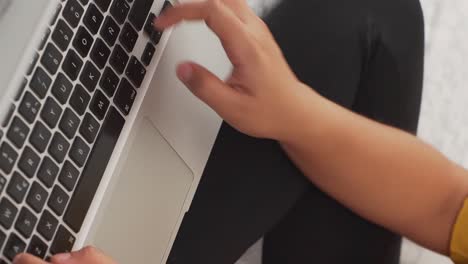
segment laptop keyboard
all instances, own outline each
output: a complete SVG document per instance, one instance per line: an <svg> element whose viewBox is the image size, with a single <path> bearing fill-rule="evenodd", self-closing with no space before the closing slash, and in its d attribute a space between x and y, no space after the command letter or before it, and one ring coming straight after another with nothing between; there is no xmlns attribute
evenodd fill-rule
<svg viewBox="0 0 468 264"><path fill-rule="evenodd" d="M131 111L136 97L146 75L146 68L151 62L162 34L153 28L153 20L157 16L149 11L156 0L61 0L37 50L7 117L1 125L0 142L0 263L10 263L16 255L22 252L28 252L44 259L54 254L70 251L74 245L77 234L80 230L126 121L126 117ZM146 35L143 54L137 54L133 51L139 39ZM170 3L166 0L162 9L169 7Z"/></svg>

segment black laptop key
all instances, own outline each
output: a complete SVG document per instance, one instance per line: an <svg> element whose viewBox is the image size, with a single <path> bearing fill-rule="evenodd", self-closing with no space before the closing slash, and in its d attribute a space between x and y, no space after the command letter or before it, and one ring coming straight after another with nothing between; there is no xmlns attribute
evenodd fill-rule
<svg viewBox="0 0 468 264"><path fill-rule="evenodd" d="M28 209L24 207L23 207L20 212L17 220L15 225L15 229L26 238L29 238L31 235L37 222L37 217Z"/></svg>
<svg viewBox="0 0 468 264"><path fill-rule="evenodd" d="M38 121L34 127L31 135L29 140L31 144L39 153L43 153L45 150L51 137L51 133L49 129L41 122Z"/></svg>
<svg viewBox="0 0 468 264"><path fill-rule="evenodd" d="M65 227L61 225L58 229L57 233L54 239L50 250L52 254L55 254L69 252L71 251L75 242L75 238L70 231L68 231Z"/></svg>
<svg viewBox="0 0 468 264"><path fill-rule="evenodd" d="M136 90L133 87L127 79L123 78L120 84L116 94L114 98L114 102L121 111L126 115L128 115L132 107L137 94Z"/></svg>
<svg viewBox="0 0 468 264"><path fill-rule="evenodd" d="M110 5L111 1L111 0L96 0L94 1L104 14L108 9Z"/></svg>
<svg viewBox="0 0 468 264"><path fill-rule="evenodd" d="M128 65L126 69L126 75L130 81L134 84L136 88L140 87L143 81L146 74L146 69L136 57L132 56Z"/></svg>
<svg viewBox="0 0 468 264"><path fill-rule="evenodd" d="M66 161L60 173L59 180L59 181L68 191L72 191L76 184L78 180L79 176L79 172L77 168L70 162Z"/></svg>
<svg viewBox="0 0 468 264"><path fill-rule="evenodd" d="M99 130L100 126L98 122L91 114L87 113L84 118L80 128L80 133L85 139L89 144L93 143Z"/></svg>
<svg viewBox="0 0 468 264"><path fill-rule="evenodd" d="M80 81L89 92L93 92L96 87L101 75L99 71L92 63L88 61L84 67L80 77Z"/></svg>
<svg viewBox="0 0 468 264"><path fill-rule="evenodd" d="M3 252L5 257L11 261L13 260L15 256L19 254L24 252L26 248L26 244L19 236L14 233L12 233L9 238L6 244Z"/></svg>
<svg viewBox="0 0 468 264"><path fill-rule="evenodd" d="M27 180L17 172L16 171L13 175L12 179L11 179L7 188L7 192L13 200L17 202L17 203L21 203L23 200L28 190L29 186L29 184Z"/></svg>
<svg viewBox="0 0 468 264"><path fill-rule="evenodd" d="M32 123L35 119L38 113L41 106L40 102L38 100L32 93L28 92L26 92L21 103L19 107L19 112L24 118L27 122Z"/></svg>
<svg viewBox="0 0 468 264"><path fill-rule="evenodd" d="M62 109L60 105L53 99L49 97L46 101L45 105L41 112L41 117L46 124L51 128L54 128L57 124L59 120L62 113Z"/></svg>
<svg viewBox="0 0 468 264"><path fill-rule="evenodd" d="M160 40L162 36L162 32L158 31L159 30L154 30L150 36L150 38L151 42L155 45L159 44Z"/></svg>
<svg viewBox="0 0 468 264"><path fill-rule="evenodd" d="M106 67L105 71L104 69L103 77L102 77L100 82L100 86L109 97L113 96L116 90L120 80L119 78L110 67Z"/></svg>
<svg viewBox="0 0 468 264"><path fill-rule="evenodd" d="M73 46L84 59L88 54L92 46L94 40L90 33L82 26L80 26L74 40L73 45Z"/></svg>
<svg viewBox="0 0 468 264"><path fill-rule="evenodd" d="M141 31L148 15L153 4L154 0L136 0L131 9L129 16L129 20L135 28L139 31Z"/></svg>
<svg viewBox="0 0 468 264"><path fill-rule="evenodd" d="M138 38L138 34L129 23L126 23L123 28L119 38L120 42L125 49L129 52L132 52L134 48Z"/></svg>
<svg viewBox="0 0 468 264"><path fill-rule="evenodd" d="M120 28L118 24L109 16L105 19L103 26L101 30L101 35L108 45L112 47L115 43L120 32Z"/></svg>
<svg viewBox="0 0 468 264"><path fill-rule="evenodd" d="M42 56L41 62L42 64L49 73L53 75L56 73L63 58L63 56L61 52L51 43L49 43L46 48L43 55Z"/></svg>
<svg viewBox="0 0 468 264"><path fill-rule="evenodd" d="M88 156L90 151L90 149L86 142L82 139L80 137L76 137L74 142L71 147L69 156L73 162L80 167L83 167Z"/></svg>
<svg viewBox="0 0 468 264"><path fill-rule="evenodd" d="M47 252L48 247L46 243L45 243L37 236L33 236L29 244L27 251L27 253L31 254L43 260Z"/></svg>
<svg viewBox="0 0 468 264"><path fill-rule="evenodd" d="M96 140L96 142L87 162L64 217L64 221L76 232L80 230L83 222L100 183L103 175L106 169L122 130L125 123L125 120L114 107L111 107L104 121L100 132Z"/></svg>
<svg viewBox="0 0 468 264"><path fill-rule="evenodd" d="M83 61L82 60L76 52L70 49L63 63L62 67L67 76L72 80L76 80L83 65Z"/></svg>
<svg viewBox="0 0 468 264"><path fill-rule="evenodd" d="M90 149L85 141L79 137L76 137L70 150L70 154L69 155L71 159L77 165L82 168L85 163L87 157L88 157Z"/></svg>
<svg viewBox="0 0 468 264"><path fill-rule="evenodd" d="M68 47L73 37L73 31L67 24L64 20L60 19L57 24L52 35L52 39L57 46L58 46L60 50L65 51Z"/></svg>
<svg viewBox="0 0 468 264"><path fill-rule="evenodd" d="M18 158L18 154L7 142L3 142L0 147L0 169L4 172L8 174L12 171L14 165L15 165L16 161Z"/></svg>
<svg viewBox="0 0 468 264"><path fill-rule="evenodd" d="M37 230L41 236L42 235L47 241L50 241L53 237L58 225L58 221L48 210L44 210L38 224L37 229Z"/></svg>
<svg viewBox="0 0 468 264"><path fill-rule="evenodd" d="M67 193L60 187L56 184L53 189L48 202L48 206L59 216L61 216L65 210L69 197Z"/></svg>
<svg viewBox="0 0 468 264"><path fill-rule="evenodd" d="M2 193L6 186L7 182L6 178L2 175L0 173L0 194ZM1 244L0 246L1 248Z"/></svg>
<svg viewBox="0 0 468 264"><path fill-rule="evenodd" d="M84 17L84 24L93 35L97 34L102 23L104 18L103 15L94 4L90 4Z"/></svg>
<svg viewBox="0 0 468 264"><path fill-rule="evenodd" d="M1 229L0 232L0 248L3 247L4 244L6 239L6 235ZM2 262L0 262L0 264L8 264L4 261Z"/></svg>
<svg viewBox="0 0 468 264"><path fill-rule="evenodd" d="M130 8L129 4L125 1L127 0L114 0L114 1L110 9L110 12L111 14L119 24L123 24L129 12Z"/></svg>
<svg viewBox="0 0 468 264"><path fill-rule="evenodd" d="M64 160L67 153L69 149L70 145L63 135L57 132L54 136L49 147L49 152L55 160L58 163L62 163Z"/></svg>
<svg viewBox="0 0 468 264"><path fill-rule="evenodd" d="M84 10L80 3L76 0L68 0L66 5L63 11L63 16L68 23L74 28L76 28L83 15L84 11Z"/></svg>
<svg viewBox="0 0 468 264"><path fill-rule="evenodd" d="M120 45L116 45L112 54L110 58L110 63L113 68L117 73L122 74L124 71L129 59L129 57L127 53Z"/></svg>
<svg viewBox="0 0 468 264"><path fill-rule="evenodd" d="M27 138L30 131L29 127L19 118L15 117L13 120L9 130L7 134L7 138L18 148L22 148Z"/></svg>
<svg viewBox="0 0 468 264"><path fill-rule="evenodd" d="M41 186L38 182L34 182L31 187L27 197L26 200L27 204L35 211L39 214L41 212L47 200L48 196L48 194L45 188Z"/></svg>
<svg viewBox="0 0 468 264"><path fill-rule="evenodd" d="M46 72L40 67L38 67L32 78L30 82L30 86L33 91L42 99L44 98L51 84L52 80Z"/></svg>
<svg viewBox="0 0 468 264"><path fill-rule="evenodd" d="M101 91L97 91L95 94L93 99L90 105L90 109L93 114L101 121L104 117L110 104L109 100L107 98Z"/></svg>
<svg viewBox="0 0 468 264"><path fill-rule="evenodd" d="M155 20L157 16L153 13L150 13L146 22L144 26L144 32L149 36L156 30L155 27Z"/></svg>
<svg viewBox="0 0 468 264"><path fill-rule="evenodd" d="M4 227L5 229L9 229L13 224L18 211L17 207L8 199L4 197L0 202L0 225Z"/></svg>
<svg viewBox="0 0 468 264"><path fill-rule="evenodd" d="M150 65L151 62L156 50L153 44L151 43L147 43L147 44L142 55L142 57L141 59L143 64L147 66Z"/></svg>
<svg viewBox="0 0 468 264"><path fill-rule="evenodd" d="M51 188L58 174L59 168L52 159L48 158L50 157L45 157L41 165L37 175L38 178L46 187Z"/></svg>
<svg viewBox="0 0 468 264"><path fill-rule="evenodd" d="M60 73L59 73L53 85L52 86L52 93L57 100L62 104L66 103L70 95L73 88L72 84L64 74Z"/></svg>
<svg viewBox="0 0 468 264"><path fill-rule="evenodd" d="M93 62L101 69L103 69L106 64L111 52L109 48L107 46L101 39L97 39L97 40L91 52L90 56Z"/></svg>
<svg viewBox="0 0 468 264"><path fill-rule="evenodd" d="M20 159L18 163L18 167L20 168L21 172L23 172L26 177L31 178L34 176L39 166L40 162L40 158L38 154L31 148L30 147L26 147L23 151Z"/></svg>
<svg viewBox="0 0 468 264"><path fill-rule="evenodd" d="M172 4L167 0L165 0L164 4L163 5L163 9L162 7L161 13L162 13L167 9L172 7Z"/></svg>
<svg viewBox="0 0 468 264"><path fill-rule="evenodd" d="M89 3L89 0L79 0L82 5L85 6Z"/></svg>
<svg viewBox="0 0 468 264"><path fill-rule="evenodd" d="M64 113L60 122L59 127L62 132L70 139L72 139L75 135L77 131L80 124L80 120L79 118L71 109L67 108Z"/></svg>
<svg viewBox="0 0 468 264"><path fill-rule="evenodd" d="M88 105L91 98L90 96L82 86L78 84L75 88L75 89L70 99L70 104L71 106L80 116L83 115Z"/></svg>

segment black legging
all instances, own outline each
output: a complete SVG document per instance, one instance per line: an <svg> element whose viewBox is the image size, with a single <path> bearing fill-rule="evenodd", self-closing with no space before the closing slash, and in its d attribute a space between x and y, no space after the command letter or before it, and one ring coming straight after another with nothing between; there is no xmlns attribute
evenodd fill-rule
<svg viewBox="0 0 468 264"><path fill-rule="evenodd" d="M169 263L188 264L230 264L235 262L245 250L260 238L265 235L263 258L264 264L281 263L291 264L302 263L319 263L328 264L359 263L394 264L399 263L401 237L361 218L338 203L311 184L291 162L276 142L248 137L223 124L190 211L186 216L173 249ZM415 133L417 128L422 86L424 46L424 27L422 11L418 0L285 0L265 18L283 51L286 58L300 80L309 85L328 98L354 111L381 122Z"/></svg>

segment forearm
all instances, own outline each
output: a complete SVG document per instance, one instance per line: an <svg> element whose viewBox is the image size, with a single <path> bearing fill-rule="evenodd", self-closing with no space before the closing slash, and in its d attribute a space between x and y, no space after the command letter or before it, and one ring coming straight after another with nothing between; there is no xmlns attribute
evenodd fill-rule
<svg viewBox="0 0 468 264"><path fill-rule="evenodd" d="M293 135L281 143L291 158L305 174L320 188L357 213L370 220L408 237L430 248L447 254L452 227L463 201L468 193L467 174L465 170L451 162L438 152L412 135L377 123L352 113L311 92L303 95L297 111L292 116L289 134Z"/></svg>

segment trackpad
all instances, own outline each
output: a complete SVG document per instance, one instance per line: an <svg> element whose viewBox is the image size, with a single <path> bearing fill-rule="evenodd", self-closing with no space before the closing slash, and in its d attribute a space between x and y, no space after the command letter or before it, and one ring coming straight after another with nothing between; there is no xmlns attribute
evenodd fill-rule
<svg viewBox="0 0 468 264"><path fill-rule="evenodd" d="M129 152L128 158L118 181L112 192L112 196L104 210L103 215L94 240L95 245L114 257L120 263L160 263L169 243L179 217L183 214L182 209L194 177L192 172L148 119L144 119L139 127L133 144Z"/></svg>

